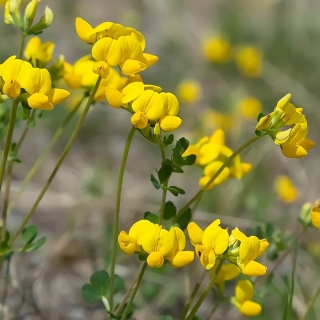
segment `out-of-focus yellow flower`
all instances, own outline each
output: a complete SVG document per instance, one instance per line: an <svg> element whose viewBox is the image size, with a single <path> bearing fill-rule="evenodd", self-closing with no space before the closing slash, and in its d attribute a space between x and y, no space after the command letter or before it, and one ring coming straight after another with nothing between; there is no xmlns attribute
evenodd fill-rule
<svg viewBox="0 0 320 320"><path fill-rule="evenodd" d="M20 20L20 10L21 0L7 0L9 1L5 1L5 13L4 22L7 24L15 24L15 21ZM16 18L15 20L13 17L14 15ZM22 22L20 22L21 24L21 28L22 26Z"/></svg>
<svg viewBox="0 0 320 320"><path fill-rule="evenodd" d="M320 229L320 207L313 207L311 211L311 216L310 214L312 224L318 229Z"/></svg>
<svg viewBox="0 0 320 320"><path fill-rule="evenodd" d="M203 44L203 52L206 58L210 61L218 63L225 63L229 61L230 59L230 43L226 40L218 37L214 37L206 40Z"/></svg>
<svg viewBox="0 0 320 320"><path fill-rule="evenodd" d="M210 224L204 231L194 222L189 223L187 228L191 243L195 248L195 252L199 259L203 267L208 270L212 268L215 264L216 260L225 252L228 247L229 239L229 235L226 229L222 229L220 226L220 219L217 219Z"/></svg>
<svg viewBox="0 0 320 320"><path fill-rule="evenodd" d="M239 101L237 108L244 117L250 119L256 119L258 115L262 110L262 106L261 102L257 99L249 96Z"/></svg>
<svg viewBox="0 0 320 320"><path fill-rule="evenodd" d="M46 64L52 60L52 55L55 45L53 42L46 42L42 43L40 38L36 36L30 39L27 44L24 52L24 56L34 65L32 66L37 66L38 62L39 62L45 65Z"/></svg>
<svg viewBox="0 0 320 320"><path fill-rule="evenodd" d="M27 62L20 59L16 59L16 56L11 56L5 61L0 65L0 76L4 82L2 90L4 94L11 98L16 98L20 93L23 87L23 83L32 81L29 79L32 68L31 64Z"/></svg>
<svg viewBox="0 0 320 320"><path fill-rule="evenodd" d="M185 235L180 228L174 227L167 231L157 224L154 224L145 220L140 220L131 227L128 234L122 230L117 238L121 249L128 254L139 253L139 252L147 254L147 264L153 268L160 268L166 261L172 266L176 268L180 268L193 261L194 257L194 252L190 251L184 251L186 243Z"/></svg>
<svg viewBox="0 0 320 320"><path fill-rule="evenodd" d="M23 78L22 86L30 95L27 99L29 107L33 109L48 110L53 109L55 105L60 103L67 99L70 94L67 90L56 88L52 88L51 83L51 78L49 73L47 69L32 68L29 73L27 77Z"/></svg>
<svg viewBox="0 0 320 320"><path fill-rule="evenodd" d="M314 147L315 143L311 140L306 138L308 131L307 121L303 114L303 108L297 108L290 102L291 94L288 94L280 99L274 111L260 119L256 127L256 130L264 131L272 137L276 145L280 145L282 153L287 157L292 158L300 158L306 156L309 150ZM284 131L279 130L285 126L294 126Z"/></svg>
<svg viewBox="0 0 320 320"><path fill-rule="evenodd" d="M245 316L256 316L260 314L262 310L261 306L257 303L253 301L252 300L254 291L254 287L252 283L248 280L240 280L237 284L235 290L235 297L232 298L231 301L238 309L241 314Z"/></svg>
<svg viewBox="0 0 320 320"><path fill-rule="evenodd" d="M28 4L25 9L24 16L24 26L26 29L27 30L31 26L37 11L38 2L41 0L31 0Z"/></svg>
<svg viewBox="0 0 320 320"><path fill-rule="evenodd" d="M239 275L241 274L241 269L236 265L231 263L229 264L224 264L221 268L214 281L214 282L223 292L224 288L225 282L231 280L235 278ZM219 260L217 260L214 266L210 271L211 278L214 275L216 270L219 263Z"/></svg>
<svg viewBox="0 0 320 320"><path fill-rule="evenodd" d="M4 5L5 4L7 0L0 0L0 5Z"/></svg>
<svg viewBox="0 0 320 320"><path fill-rule="evenodd" d="M184 102L188 103L192 103L200 99L202 92L202 90L200 85L197 81L193 81L189 80L191 81L185 81L180 83L177 88L177 94L180 99Z"/></svg>
<svg viewBox="0 0 320 320"><path fill-rule="evenodd" d="M292 202L296 200L298 196L298 194L297 190L288 176L282 175L276 178L274 184L275 189L280 199L284 201L285 202Z"/></svg>
<svg viewBox="0 0 320 320"><path fill-rule="evenodd" d="M222 129L218 129L213 133L211 137L205 137L201 139L195 145L190 145L183 155L184 156L192 154L196 154L196 165L204 166L204 176L199 181L200 188L204 188L211 178L213 177L223 164L225 160L231 156L233 152L230 148L225 145L225 135ZM251 164L247 163L242 163L240 156L236 156L228 167L224 168L220 175L213 181L211 185L207 187L207 190L216 185L222 184L227 179L231 176L240 179L246 174L250 172L252 168Z"/></svg>
<svg viewBox="0 0 320 320"><path fill-rule="evenodd" d="M256 236L252 236L248 237L237 228L232 231L232 235L230 238L230 242L229 246L230 248L230 252L229 256L227 255L228 260L233 263L237 263L241 270L244 275L251 276L261 276L266 274L267 267L254 260L258 257L268 248L269 244L266 239L259 240ZM238 245L240 241L240 246Z"/></svg>
<svg viewBox="0 0 320 320"><path fill-rule="evenodd" d="M260 51L256 48L251 46L245 46L239 50L236 56L236 61L239 68L246 76L251 77L256 77L260 75L262 71L262 64L261 55Z"/></svg>
<svg viewBox="0 0 320 320"><path fill-rule="evenodd" d="M207 130L211 130L215 128L219 128L226 131L231 129L233 126L233 120L231 115L227 113L223 113L218 111L212 110L208 110L206 111L205 111L201 118L203 127Z"/></svg>

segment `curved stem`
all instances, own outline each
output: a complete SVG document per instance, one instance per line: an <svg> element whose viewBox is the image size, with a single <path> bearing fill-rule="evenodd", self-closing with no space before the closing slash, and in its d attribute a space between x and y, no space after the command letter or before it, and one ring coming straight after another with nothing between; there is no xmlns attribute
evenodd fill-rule
<svg viewBox="0 0 320 320"><path fill-rule="evenodd" d="M138 279L135 285L134 286L133 290L131 294L130 298L121 318L121 320L125 320L127 315L129 311L135 296L141 283L141 281L142 279L147 266L147 264L145 261L144 263L138 277Z"/></svg>
<svg viewBox="0 0 320 320"><path fill-rule="evenodd" d="M126 164L131 143L133 137L136 130L135 126L132 127L127 138L119 171L117 187L116 201L116 205L113 223L113 230L112 249L111 253L110 272L110 284L109 288L110 296L109 295L110 310L113 310L113 299L114 285L115 265L117 249L118 241L117 242L118 237L119 227L119 220L121 201L121 197L123 180L125 169Z"/></svg>
<svg viewBox="0 0 320 320"><path fill-rule="evenodd" d="M100 83L101 78L99 77L91 93L86 105L80 118L68 142L57 163L47 181L40 193L31 209L26 216L18 229L10 241L10 246L14 242L21 233L32 216L54 178L70 149L78 134L88 112Z"/></svg>
<svg viewBox="0 0 320 320"><path fill-rule="evenodd" d="M196 193L194 197L190 200L179 210L173 221L174 224L180 216L190 207L190 205L197 201L208 188L222 172L230 163L234 158L238 155L246 148L259 139L265 135L261 135L263 136L256 136L247 141L246 143L241 146L227 159L219 169L211 178L203 188Z"/></svg>
<svg viewBox="0 0 320 320"><path fill-rule="evenodd" d="M182 312L182 313L180 320L186 319L185 318L193 302L195 297L198 292L202 282L203 282L204 279L206 274L207 274L207 270L204 270L199 280L195 286L188 301L185 306Z"/></svg>
<svg viewBox="0 0 320 320"><path fill-rule="evenodd" d="M312 298L309 303L308 305L305 313L301 320L308 320L308 316L312 309L314 304L316 301L320 293L320 285L319 285L316 291L312 297Z"/></svg>
<svg viewBox="0 0 320 320"><path fill-rule="evenodd" d="M73 110L68 114L64 121L57 130L49 143L37 159L23 180L17 193L13 197L9 204L8 212L8 216L21 197L25 189L33 177L37 172L55 144L64 131L65 128L69 123L78 110L85 97L85 95L77 104ZM17 145L19 145L19 141Z"/></svg>
<svg viewBox="0 0 320 320"><path fill-rule="evenodd" d="M195 315L197 311L200 307L202 303L210 291L210 290L213 285L216 278L216 277L220 271L221 268L225 260L224 258L220 260L217 268L214 274L211 278L210 281L202 294L191 311L186 320L192 320L193 316Z"/></svg>

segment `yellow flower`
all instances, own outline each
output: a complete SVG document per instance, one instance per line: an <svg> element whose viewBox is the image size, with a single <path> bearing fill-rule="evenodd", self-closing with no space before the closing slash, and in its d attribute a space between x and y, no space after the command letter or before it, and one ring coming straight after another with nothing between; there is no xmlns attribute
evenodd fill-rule
<svg viewBox="0 0 320 320"><path fill-rule="evenodd" d="M124 232L126 231L121 231L118 237L118 242L121 249L124 253L128 254L132 254L140 251L140 246L143 241L150 241L153 236L153 233L159 232L159 228L154 224L147 220L141 220L131 225L133 226L129 229L129 233ZM147 230L150 232L145 232Z"/></svg>
<svg viewBox="0 0 320 320"><path fill-rule="evenodd" d="M16 98L20 93L23 87L23 83L30 81L29 79L32 68L31 64L27 62L20 59L16 59L16 56L11 56L5 61L0 66L0 76L3 80L3 86L2 90L4 94L11 98Z"/></svg>
<svg viewBox="0 0 320 320"><path fill-rule="evenodd" d="M236 61L239 68L246 76L251 77L256 77L260 75L262 71L262 67L261 54L259 50L254 47L248 46L241 48L238 52L236 57Z"/></svg>
<svg viewBox="0 0 320 320"><path fill-rule="evenodd" d="M288 94L281 99L280 99L274 111L260 119L256 127L256 130L261 130L270 135L274 141L276 145L280 145L282 153L287 157L292 158L300 158L306 156L309 150L314 147L315 143L311 140L306 138L308 131L307 119L302 114L302 108L297 108L292 104L290 102L291 94ZM286 130L282 131L278 130L284 126L294 126Z"/></svg>
<svg viewBox="0 0 320 320"><path fill-rule="evenodd" d="M165 96L165 101L164 112L162 115L161 119L159 119L159 124L162 131L166 132L170 132L175 130L180 126L182 122L181 118L177 116L179 109L179 104L178 100L175 95L169 92L167 93L163 92L159 94Z"/></svg>
<svg viewBox="0 0 320 320"><path fill-rule="evenodd" d="M201 96L202 90L200 85L197 81L193 81L189 80L191 81L185 81L179 84L177 88L177 94L182 101L188 103L192 103L198 100Z"/></svg>
<svg viewBox="0 0 320 320"><path fill-rule="evenodd" d="M298 196L298 193L296 189L291 180L287 176L281 175L276 178L274 185L276 191L281 200L285 202L292 202L296 200Z"/></svg>
<svg viewBox="0 0 320 320"><path fill-rule="evenodd" d="M229 237L227 230L220 228L220 219L217 219L210 224L204 231L194 222L189 223L187 228L191 243L195 246L195 252L199 259L203 267L208 270L212 268L215 264L216 260L226 251L228 247Z"/></svg>
<svg viewBox="0 0 320 320"><path fill-rule="evenodd" d="M214 282L223 292L224 288L225 282L231 280L235 278L239 275L241 274L241 270L237 265L230 263L231 264L226 264L222 265L222 266L214 281ZM219 263L219 260L217 260L214 266L210 271L210 276L212 277L215 273L216 270Z"/></svg>
<svg viewBox="0 0 320 320"><path fill-rule="evenodd" d="M199 183L200 188L204 188L211 178L213 177L223 164L223 162L221 161L213 161L204 168L204 176L200 178ZM227 167L222 170L222 171L213 182L210 186L207 187L207 191L216 185L219 185L226 181L229 177L230 173L230 169Z"/></svg>
<svg viewBox="0 0 320 320"><path fill-rule="evenodd" d="M122 251L128 254L138 253L147 254L147 264L153 268L160 268L167 261L173 268L180 268L193 261L194 257L194 252L190 251L184 251L186 243L185 235L181 229L177 227L174 227L167 231L157 224L154 224L146 220L140 220L131 227L128 235L125 231L121 231L118 237L118 242Z"/></svg>
<svg viewBox="0 0 320 320"><path fill-rule="evenodd" d="M253 301L252 301L254 290L253 284L248 280L240 280L237 284L235 290L235 297L231 299L231 301L238 309L241 314L245 316L256 316L260 314L262 310L261 306L257 303Z"/></svg>
<svg viewBox="0 0 320 320"><path fill-rule="evenodd" d="M241 100L238 104L238 109L245 118L252 119L252 118L256 119L258 115L262 110L262 106L261 102L257 99L253 97L246 97L245 99Z"/></svg>
<svg viewBox="0 0 320 320"><path fill-rule="evenodd" d="M318 229L320 229L320 207L313 207L311 211L311 221L314 226Z"/></svg>
<svg viewBox="0 0 320 320"><path fill-rule="evenodd" d="M52 60L52 53L54 49L55 45L53 42L46 42L42 43L40 38L36 36L30 39L27 44L24 53L24 55L28 61L29 61L35 66L36 66L38 62L39 62L45 65L46 64Z"/></svg>
<svg viewBox="0 0 320 320"><path fill-rule="evenodd" d="M255 261L254 260L258 257L268 248L269 244L266 239L259 240L256 236L252 236L248 237L237 228L232 231L232 236L231 241L236 240L240 242L240 245L236 262L241 269L242 273L248 276L261 276L266 274L267 267ZM233 255L229 258L230 262L234 262L233 259ZM230 252L234 253L233 250Z"/></svg>
<svg viewBox="0 0 320 320"><path fill-rule="evenodd" d="M205 111L201 118L202 122L202 126L207 130L211 132L213 128L219 128L226 131L226 130L230 130L233 126L233 120L231 115L227 113L224 113L213 110L209 110Z"/></svg>
<svg viewBox="0 0 320 320"><path fill-rule="evenodd" d="M55 105L60 103L67 99L70 94L67 90L56 88L53 89L51 86L51 78L49 73L47 69L33 68L29 73L28 78L24 78L22 82L22 86L30 95L27 99L29 107L33 109L48 110L53 109Z"/></svg>
<svg viewBox="0 0 320 320"><path fill-rule="evenodd" d="M20 17L20 10L21 0L9 0L5 2L5 15L4 22L7 24L15 24L14 20L12 16L13 15L17 17ZM22 24L21 22L21 26L22 28Z"/></svg>
<svg viewBox="0 0 320 320"><path fill-rule="evenodd" d="M205 41L203 45L203 52L206 58L210 61L218 63L225 63L229 61L230 59L230 43L226 40L218 37L214 37Z"/></svg>
<svg viewBox="0 0 320 320"><path fill-rule="evenodd" d="M25 9L24 16L24 26L26 30L31 26L34 18L36 14L37 10L38 2L41 0L31 0L28 4Z"/></svg>

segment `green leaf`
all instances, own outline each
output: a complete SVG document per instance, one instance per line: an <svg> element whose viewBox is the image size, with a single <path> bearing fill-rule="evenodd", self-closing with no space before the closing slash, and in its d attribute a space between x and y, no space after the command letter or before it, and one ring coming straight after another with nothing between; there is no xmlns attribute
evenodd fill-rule
<svg viewBox="0 0 320 320"><path fill-rule="evenodd" d="M172 166L168 164L163 164L158 173L158 176L161 184L163 184L168 181L173 171L173 170Z"/></svg>
<svg viewBox="0 0 320 320"><path fill-rule="evenodd" d="M159 218L156 214L149 212L145 212L144 217L144 219L148 220L153 223L158 224L159 222Z"/></svg>
<svg viewBox="0 0 320 320"><path fill-rule="evenodd" d="M186 229L186 228L188 224L191 220L192 216L192 212L190 208L189 208L185 211L184 211L182 215L178 218L176 222L182 230Z"/></svg>
<svg viewBox="0 0 320 320"><path fill-rule="evenodd" d="M257 122L259 122L261 118L265 116L264 113L260 112L257 117Z"/></svg>
<svg viewBox="0 0 320 320"><path fill-rule="evenodd" d="M176 186L170 186L169 188L176 190L179 194L185 194L185 190L183 190L183 189Z"/></svg>
<svg viewBox="0 0 320 320"><path fill-rule="evenodd" d="M174 319L170 316L160 316L160 318L159 316L157 320L172 320Z"/></svg>
<svg viewBox="0 0 320 320"><path fill-rule="evenodd" d="M176 145L173 151L172 158L173 163L178 166L193 165L196 159L196 155L191 155L184 157L182 157L182 154L185 152L189 145L189 141L184 138L182 138L178 141L177 141Z"/></svg>
<svg viewBox="0 0 320 320"><path fill-rule="evenodd" d="M177 197L179 195L178 190L177 192L174 188L168 187L166 189L175 196Z"/></svg>
<svg viewBox="0 0 320 320"><path fill-rule="evenodd" d="M6 234L4 243L7 243L8 242L10 238L10 234L8 230L6 230ZM2 228L0 225L0 237L2 233Z"/></svg>
<svg viewBox="0 0 320 320"><path fill-rule="evenodd" d="M173 143L174 139L174 135L172 134L171 134L168 136L163 138L163 144L167 147L169 145Z"/></svg>
<svg viewBox="0 0 320 320"><path fill-rule="evenodd" d="M7 243L8 242L0 242L0 255L2 256L10 252L11 248L10 247Z"/></svg>
<svg viewBox="0 0 320 320"><path fill-rule="evenodd" d="M101 270L94 273L93 274L90 278L90 284L85 284L81 289L83 300L88 303L94 303L98 302L102 300L102 297L107 297L109 292L109 288L110 278L108 274L105 270Z"/></svg>
<svg viewBox="0 0 320 320"><path fill-rule="evenodd" d="M154 176L155 175L151 174L151 178L150 179L153 185L156 189L160 189L161 185L160 187L160 184Z"/></svg>
<svg viewBox="0 0 320 320"><path fill-rule="evenodd" d="M123 290L125 286L124 287L124 282L122 278L120 278L122 277L116 274L114 280L114 294L115 294Z"/></svg>
<svg viewBox="0 0 320 320"><path fill-rule="evenodd" d="M176 214L177 209L176 208L173 202L169 201L168 200L165 204L164 213L164 220L169 220L174 218Z"/></svg>
<svg viewBox="0 0 320 320"><path fill-rule="evenodd" d="M45 244L46 240L46 237L42 237L35 242L31 244L29 244L23 247L23 252L31 252L36 250Z"/></svg>
<svg viewBox="0 0 320 320"><path fill-rule="evenodd" d="M27 125L29 129L30 128L34 128L36 124L35 120L33 119L29 121Z"/></svg>
<svg viewBox="0 0 320 320"><path fill-rule="evenodd" d="M33 241L36 237L38 233L37 227L33 225L32 225L25 228L22 233L22 241L24 245L24 246L29 244L33 242Z"/></svg>
<svg viewBox="0 0 320 320"><path fill-rule="evenodd" d="M259 130L255 130L255 135L260 137L261 136L262 136L264 132Z"/></svg>

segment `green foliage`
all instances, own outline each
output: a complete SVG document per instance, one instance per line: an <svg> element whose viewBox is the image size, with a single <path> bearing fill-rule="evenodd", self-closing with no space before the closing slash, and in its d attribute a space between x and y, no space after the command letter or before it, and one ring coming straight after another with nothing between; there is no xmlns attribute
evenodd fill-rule
<svg viewBox="0 0 320 320"><path fill-rule="evenodd" d="M21 163L21 161L18 156L17 153L16 148L17 144L14 142L12 143L11 144L11 145L8 156L8 161L14 162Z"/></svg>
<svg viewBox="0 0 320 320"><path fill-rule="evenodd" d="M163 164L158 173L159 181L160 179L160 184L165 184L167 182L171 175L173 171L173 169L171 165L167 164Z"/></svg>
<svg viewBox="0 0 320 320"><path fill-rule="evenodd" d="M171 134L170 135L166 137L166 135L163 139L163 143L166 148L167 146L172 144L174 140L174 136L175 135Z"/></svg>
<svg viewBox="0 0 320 320"><path fill-rule="evenodd" d="M156 214L149 212L145 212L144 217L144 219L148 220L153 223L158 224L159 222L159 218Z"/></svg>
<svg viewBox="0 0 320 320"><path fill-rule="evenodd" d="M182 189L178 187L174 186L169 186L171 187L167 187L166 189L171 192L174 196L178 196L180 194L185 194L185 190Z"/></svg>
<svg viewBox="0 0 320 320"><path fill-rule="evenodd" d="M177 219L176 224L178 226L183 230L187 228L187 226L191 220L192 218L192 212L190 208L189 208L183 212L181 216Z"/></svg>
<svg viewBox="0 0 320 320"><path fill-rule="evenodd" d="M159 182L154 176L152 173L151 176L150 180L155 188L158 189L160 189L161 186Z"/></svg>
<svg viewBox="0 0 320 320"><path fill-rule="evenodd" d="M10 234L7 229L6 232L5 240L1 242L0 243L0 256L1 256L5 255L9 253L11 249L9 245L8 244L10 238ZM0 227L0 236L2 233L2 227Z"/></svg>
<svg viewBox="0 0 320 320"><path fill-rule="evenodd" d="M196 155L190 155L183 157L182 155L187 149L189 145L189 143L187 139L183 138L181 138L176 144L173 150L172 158L171 160L173 164L174 172L182 172L180 171L174 171L178 168L183 171L181 168L183 166L191 165L195 163L196 157Z"/></svg>
<svg viewBox="0 0 320 320"><path fill-rule="evenodd" d="M164 213L164 220L170 220L174 218L176 214L177 210L173 202L169 201L168 200L165 204Z"/></svg>
<svg viewBox="0 0 320 320"><path fill-rule="evenodd" d="M110 318L110 320L120 320L122 317L124 311L127 305L127 302L123 307L121 311L117 316L113 313L109 311L106 312L109 314ZM132 304L129 308L129 309L125 318L126 319L131 319L132 313L133 315L134 307ZM116 311L118 306L118 304L115 309Z"/></svg>
<svg viewBox="0 0 320 320"><path fill-rule="evenodd" d="M42 237L36 241L34 242L33 242L37 236L38 234L38 230L36 226L29 226L25 228L22 233L22 240L23 246L21 250L23 252L29 252L37 250L39 248L44 245L46 241L46 237Z"/></svg>
<svg viewBox="0 0 320 320"><path fill-rule="evenodd" d="M159 316L157 320L172 320L174 319L170 316L160 316L160 318Z"/></svg>
<svg viewBox="0 0 320 320"><path fill-rule="evenodd" d="M110 287L110 279L109 274L105 270L97 271L90 277L90 284L86 284L82 286L82 296L84 301L88 303L96 303L102 301L104 297L104 304L106 304L106 300L109 294L110 290L109 285ZM124 289L124 284L123 280L119 275L115 275L114 282L114 294Z"/></svg>

